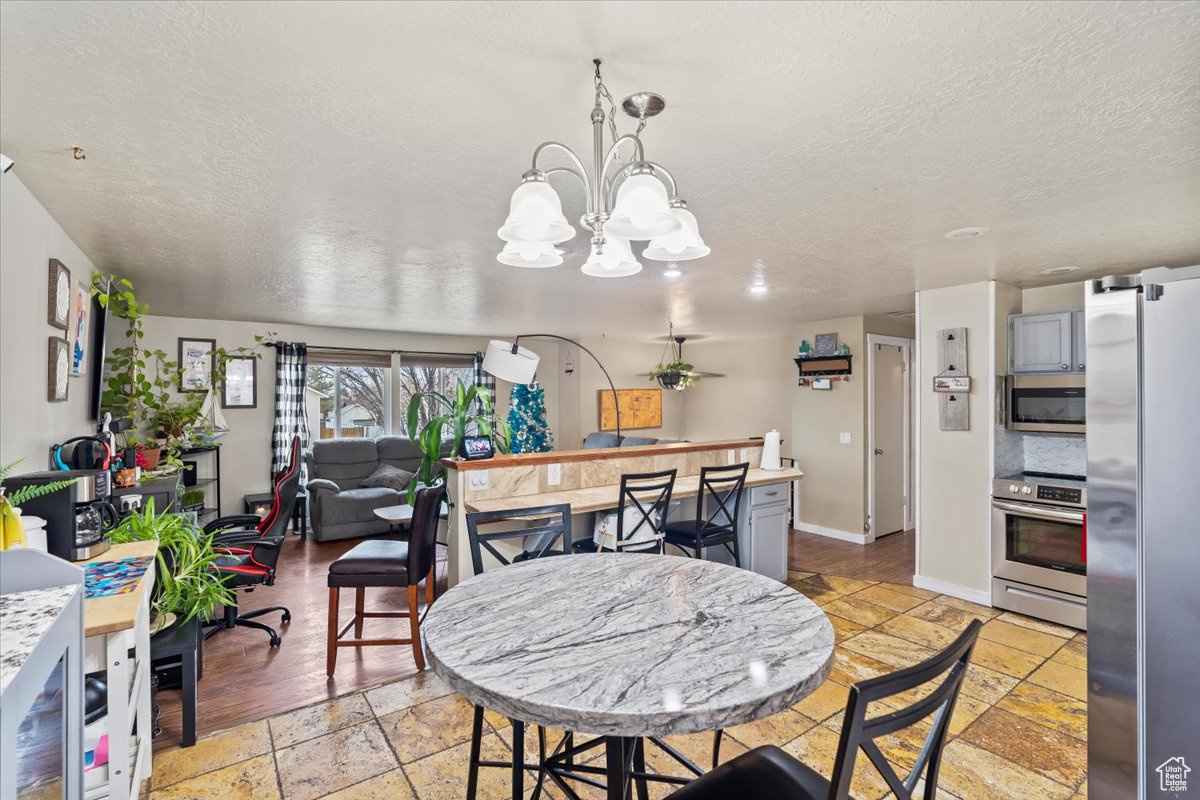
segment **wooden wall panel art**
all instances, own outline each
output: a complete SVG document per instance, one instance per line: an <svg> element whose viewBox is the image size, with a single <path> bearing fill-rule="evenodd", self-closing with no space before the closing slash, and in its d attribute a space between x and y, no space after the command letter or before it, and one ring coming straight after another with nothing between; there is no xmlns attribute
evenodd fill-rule
<svg viewBox="0 0 1200 800"><path fill-rule="evenodd" d="M620 402L622 431L662 427L663 418L662 403L662 388L652 389L618 389L617 394ZM616 431L616 420L613 393L608 389L598 390L599 431Z"/></svg>

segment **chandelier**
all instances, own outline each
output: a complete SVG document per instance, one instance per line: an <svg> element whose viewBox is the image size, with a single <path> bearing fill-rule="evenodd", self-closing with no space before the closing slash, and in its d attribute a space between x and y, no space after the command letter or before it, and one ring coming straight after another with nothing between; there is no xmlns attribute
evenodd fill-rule
<svg viewBox="0 0 1200 800"><path fill-rule="evenodd" d="M645 159L641 133L649 119L662 112L666 101L656 93L642 92L627 97L621 104L625 112L639 121L635 133L617 136L616 104L600 76L601 59L594 59L595 102L590 117L593 129L592 172L570 148L556 141L544 142L535 149L531 166L510 199L510 213L497 235L507 243L496 259L505 265L534 268L558 266L563 263L562 252L554 246L572 239L576 231L563 216L560 198L547 179L556 174L571 174L582 184L586 197L586 211L579 221L582 228L591 232L591 253L581 269L587 275L599 277L622 277L635 274L643 268L633 255L631 241L649 241L642 256L657 261L681 261L701 258L710 252L699 234L697 220L678 196L675 178L662 165ZM540 167L540 160L546 151L561 151L574 166ZM612 136L612 144L604 150L604 129L606 120ZM631 154L628 161L620 161L619 152L625 146ZM601 100L608 100L609 110L605 112Z"/></svg>

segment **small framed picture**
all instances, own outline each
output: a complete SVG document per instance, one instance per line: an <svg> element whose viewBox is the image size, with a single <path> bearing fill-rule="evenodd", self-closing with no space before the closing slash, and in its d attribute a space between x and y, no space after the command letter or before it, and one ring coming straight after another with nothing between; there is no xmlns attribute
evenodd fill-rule
<svg viewBox="0 0 1200 800"><path fill-rule="evenodd" d="M969 393L971 389L971 379L967 376L938 376L934 378L934 391L945 393Z"/></svg>
<svg viewBox="0 0 1200 800"><path fill-rule="evenodd" d="M85 374L89 342L89 325L91 306L91 295L89 286L83 281L76 282L72 309L69 341L71 354L70 376L81 376Z"/></svg>
<svg viewBox="0 0 1200 800"><path fill-rule="evenodd" d="M70 360L68 343L65 339L57 337L48 337L47 385L47 401L52 402L65 402L68 398Z"/></svg>
<svg viewBox="0 0 1200 800"><path fill-rule="evenodd" d="M213 339L178 338L179 383L178 390L186 392L207 391L211 385L216 343Z"/></svg>
<svg viewBox="0 0 1200 800"><path fill-rule="evenodd" d="M256 408L256 378L257 358L252 356L246 357L229 357L226 363L224 382L222 394L222 407L227 409L242 408Z"/></svg>
<svg viewBox="0 0 1200 800"><path fill-rule="evenodd" d="M73 286L69 269L57 259L49 259L48 298L47 304L48 314L47 320L49 324L64 331L68 330L72 300Z"/></svg>
<svg viewBox="0 0 1200 800"><path fill-rule="evenodd" d="M831 390L832 386L832 380L829 378L813 378L811 386L812 390Z"/></svg>
<svg viewBox="0 0 1200 800"><path fill-rule="evenodd" d="M823 334L817 334L814 338L814 355L818 357L830 357L837 354L838 336L836 333L825 333Z"/></svg>

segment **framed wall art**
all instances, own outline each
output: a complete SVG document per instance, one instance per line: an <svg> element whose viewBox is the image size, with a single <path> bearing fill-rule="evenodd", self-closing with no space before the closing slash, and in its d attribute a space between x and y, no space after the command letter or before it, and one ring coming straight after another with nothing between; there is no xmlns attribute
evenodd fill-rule
<svg viewBox="0 0 1200 800"><path fill-rule="evenodd" d="M49 259L47 308L48 312L47 320L49 324L64 331L68 331L72 302L73 286L69 269L57 259Z"/></svg>
<svg viewBox="0 0 1200 800"><path fill-rule="evenodd" d="M227 409L246 408L256 408L256 371L258 359L252 356L246 357L229 357L225 364L225 373L222 394L222 407Z"/></svg>
<svg viewBox="0 0 1200 800"><path fill-rule="evenodd" d="M630 430L662 427L663 422L662 389L617 389L620 405L622 430ZM610 389L597 390L599 414L599 431L607 431L616 430L616 419L613 394Z"/></svg>
<svg viewBox="0 0 1200 800"><path fill-rule="evenodd" d="M52 402L65 402L68 398L70 359L68 343L65 339L57 337L48 337L47 383L47 401Z"/></svg>
<svg viewBox="0 0 1200 800"><path fill-rule="evenodd" d="M178 354L179 371L178 390L186 392L206 391L211 387L216 343L214 339L181 338L178 341Z"/></svg>
<svg viewBox="0 0 1200 800"><path fill-rule="evenodd" d="M838 336L836 333L825 333L823 334L817 334L814 338L814 355L818 357L829 357L837 354Z"/></svg>

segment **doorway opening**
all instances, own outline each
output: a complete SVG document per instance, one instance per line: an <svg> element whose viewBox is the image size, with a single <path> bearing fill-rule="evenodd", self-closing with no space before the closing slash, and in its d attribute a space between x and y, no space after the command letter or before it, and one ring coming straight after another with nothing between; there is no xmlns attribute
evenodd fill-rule
<svg viewBox="0 0 1200 800"><path fill-rule="evenodd" d="M913 415L915 407L913 372L913 339L875 334L867 334L867 407L868 513L866 540L868 545L885 536L912 530L914 523Z"/></svg>

